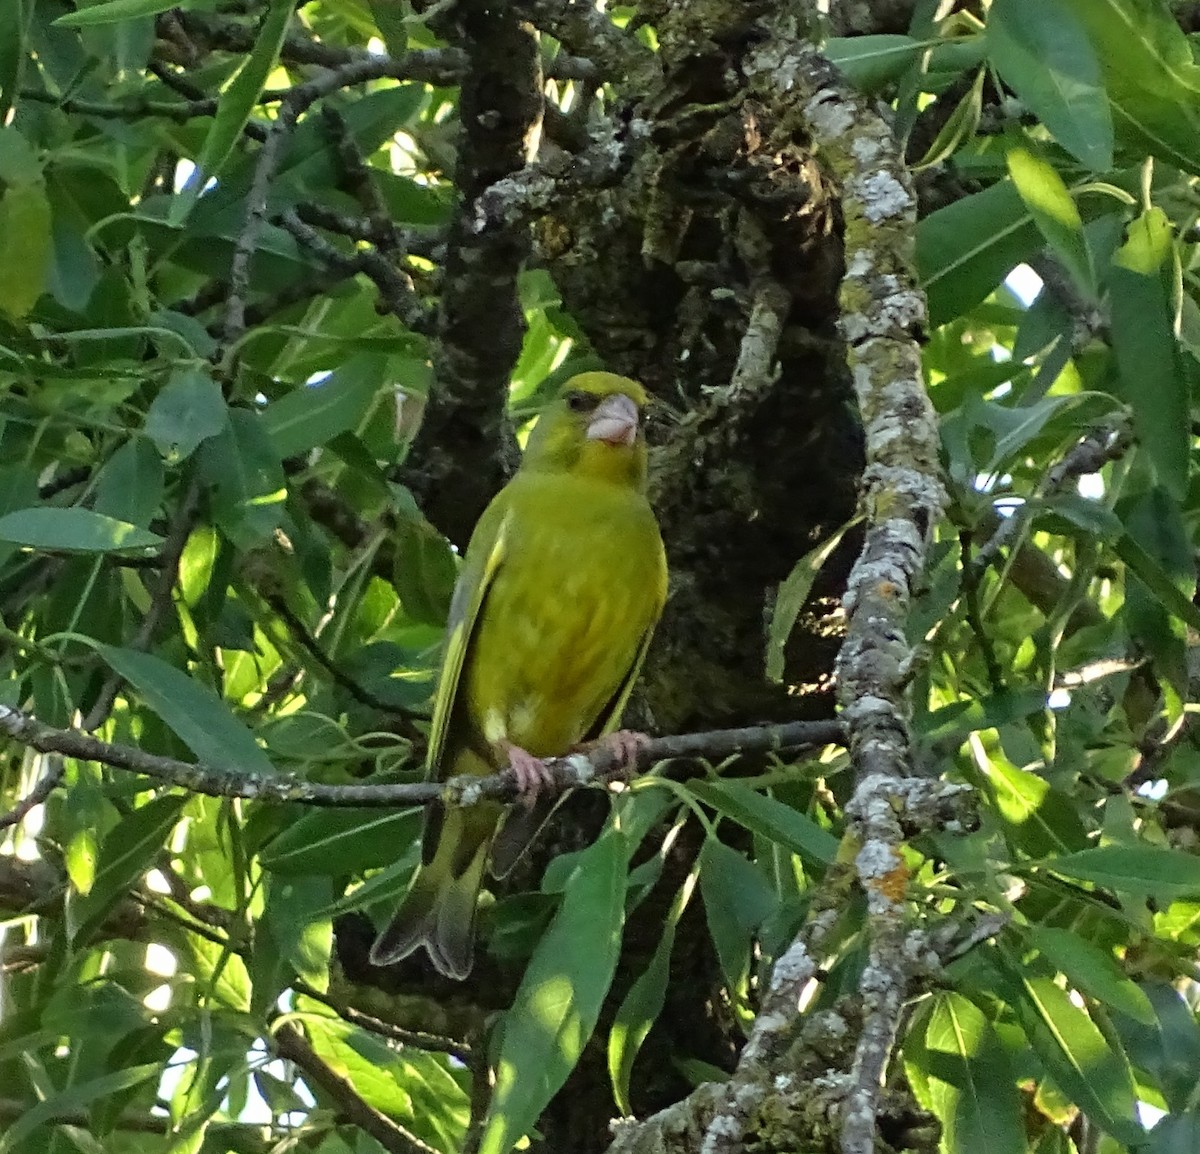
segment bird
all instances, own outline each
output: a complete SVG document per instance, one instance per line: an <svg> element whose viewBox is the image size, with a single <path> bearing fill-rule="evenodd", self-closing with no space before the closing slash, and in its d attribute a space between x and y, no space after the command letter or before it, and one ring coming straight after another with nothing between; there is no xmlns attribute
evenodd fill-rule
<svg viewBox="0 0 1200 1154"><path fill-rule="evenodd" d="M472 970L477 902L488 863L495 878L509 873L549 815L541 791L551 778L542 759L603 743L627 761L644 737L617 728L667 597L667 560L659 528L647 496L647 452L642 417L650 398L639 382L604 371L573 375L535 423L517 472L485 509L472 534L453 595L426 756L427 780L463 775L489 776L511 766L524 806L486 800L464 808L435 802L426 811L421 861L397 911L370 950L371 963L390 966L423 947L435 969L448 978L463 980Z"/></svg>

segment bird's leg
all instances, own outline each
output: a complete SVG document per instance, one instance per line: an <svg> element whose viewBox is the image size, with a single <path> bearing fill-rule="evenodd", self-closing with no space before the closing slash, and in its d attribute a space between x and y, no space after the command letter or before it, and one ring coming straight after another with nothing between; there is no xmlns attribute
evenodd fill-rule
<svg viewBox="0 0 1200 1154"><path fill-rule="evenodd" d="M521 802L527 808L532 808L542 788L553 787L555 783L554 775L545 762L510 742L501 742L501 747L507 757L509 765L516 779Z"/></svg>
<svg viewBox="0 0 1200 1154"><path fill-rule="evenodd" d="M636 772L639 754L650 742L649 735L636 731L620 729L593 741L581 743L574 747L574 751L589 753L602 750L610 754L615 764L610 771L605 772L604 777L627 780Z"/></svg>

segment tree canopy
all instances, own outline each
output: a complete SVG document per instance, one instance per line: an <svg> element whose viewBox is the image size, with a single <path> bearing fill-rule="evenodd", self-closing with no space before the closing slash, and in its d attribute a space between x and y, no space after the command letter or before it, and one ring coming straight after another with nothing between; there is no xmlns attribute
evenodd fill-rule
<svg viewBox="0 0 1200 1154"><path fill-rule="evenodd" d="M1200 753L1196 743L1196 382L1200 375L1200 5L1164 0L831 0L643 0L629 6L550 0L2 0L0 31L0 730L0 1154L310 1154L567 1152L1190 1154L1199 1148ZM631 782L609 781L601 757L555 764L568 796L528 861L491 889L471 979L448 982L415 957L378 969L366 952L417 865L423 804L462 793L422 781L429 706L460 551L545 402L571 374L600 367L644 381L651 395L651 493L671 562L670 596L627 719L654 735Z"/></svg>

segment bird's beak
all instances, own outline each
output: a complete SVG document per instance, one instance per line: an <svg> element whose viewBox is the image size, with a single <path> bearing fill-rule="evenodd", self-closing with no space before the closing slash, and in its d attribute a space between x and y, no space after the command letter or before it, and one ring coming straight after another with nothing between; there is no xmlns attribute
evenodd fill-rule
<svg viewBox="0 0 1200 1154"><path fill-rule="evenodd" d="M599 440L612 445L633 445L637 435L639 422L638 405L627 395L618 393L605 398L597 407L588 426L586 435L588 440Z"/></svg>

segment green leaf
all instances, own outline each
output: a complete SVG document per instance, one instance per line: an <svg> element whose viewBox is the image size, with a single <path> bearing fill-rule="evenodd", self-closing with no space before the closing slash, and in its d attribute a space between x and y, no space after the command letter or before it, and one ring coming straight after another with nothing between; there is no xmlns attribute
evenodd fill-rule
<svg viewBox="0 0 1200 1154"><path fill-rule="evenodd" d="M710 835L706 840L700 856L700 882L708 927L723 970L735 991L740 987L745 979L750 959L751 936L777 908L778 899L763 873L740 853Z"/></svg>
<svg viewBox="0 0 1200 1154"><path fill-rule="evenodd" d="M385 384L390 358L376 354L359 354L353 356L318 385L298 387L268 405L263 413L264 425L281 459L291 457L327 443L339 435L356 429Z"/></svg>
<svg viewBox="0 0 1200 1154"><path fill-rule="evenodd" d="M457 561L446 539L422 518L404 518L398 523L394 540L394 559L393 582L407 616L414 621L440 625L446 622L457 575Z"/></svg>
<svg viewBox="0 0 1200 1154"><path fill-rule="evenodd" d="M68 914L74 940L84 940L118 901L125 899L154 862L156 856L178 821L187 797L182 794L168 794L154 798L121 819L105 837L97 857L94 876L87 891L71 896Z"/></svg>
<svg viewBox="0 0 1200 1154"><path fill-rule="evenodd" d="M147 526L162 504L164 492L164 475L160 458L148 441L141 437L134 436L118 449L105 464L97 479L96 495L93 508L95 512L142 527Z"/></svg>
<svg viewBox="0 0 1200 1154"><path fill-rule="evenodd" d="M292 823L261 852L259 860L266 869L281 875L331 874L344 875L384 866L394 861L401 850L411 845L420 830L422 810L414 810L392 813L374 809L340 809L309 812Z"/></svg>
<svg viewBox="0 0 1200 1154"><path fill-rule="evenodd" d="M137 689L145 702L183 741L201 761L216 767L227 767L231 770L272 775L276 771L250 732L230 711L224 702L208 687L153 655L97 643L96 648L111 668Z"/></svg>
<svg viewBox="0 0 1200 1154"><path fill-rule="evenodd" d="M5 272L0 278L0 310L15 319L24 318L31 310L44 290L53 252L51 237L52 216L44 185L40 180L35 182L10 184L0 199L0 266Z"/></svg>
<svg viewBox="0 0 1200 1154"><path fill-rule="evenodd" d="M229 426L229 412L220 388L208 371L197 367L175 369L165 386L157 393L146 414L144 431L171 465L177 464L187 458L204 441L219 434Z"/></svg>
<svg viewBox="0 0 1200 1154"><path fill-rule="evenodd" d="M593 1030L619 955L624 913L625 878L630 850L624 832L612 827L581 855L565 890L561 906L530 961L511 1008L505 1015L494 1090L479 1149L481 1154L506 1154L520 1137L532 1128L542 1111L575 1066Z"/></svg>
<svg viewBox="0 0 1200 1154"><path fill-rule="evenodd" d="M931 325L938 326L962 314L989 295L1014 267L1039 249L1042 237L1014 185L1005 181L957 201L928 215L917 226L918 265L922 284L928 294Z"/></svg>
<svg viewBox="0 0 1200 1154"><path fill-rule="evenodd" d="M989 56L1002 78L1063 146L1088 168L1101 174L1113 168L1113 129L1099 61L1083 25L1073 15L1069 6L1058 0L995 0L989 11L986 35Z"/></svg>
<svg viewBox="0 0 1200 1154"><path fill-rule="evenodd" d="M1129 228L1127 240L1117 252L1108 279L1111 304L1113 344L1119 370L1119 392L1132 408L1139 440L1154 463L1161 481L1175 499L1182 501L1187 494L1190 444L1190 400L1189 377L1182 362L1182 352L1174 332L1173 282L1174 248L1171 222L1162 210L1154 207L1141 215Z"/></svg>
<svg viewBox="0 0 1200 1154"><path fill-rule="evenodd" d="M698 798L745 827L799 855L811 864L828 865L834 861L838 850L838 841L834 836L797 810L775 799L732 780L706 781L698 780L689 783L689 787Z"/></svg>
<svg viewBox="0 0 1200 1154"><path fill-rule="evenodd" d="M1108 845L1085 850L1052 859L1045 865L1062 876L1092 883L1118 893L1155 896L1168 900L1200 894L1200 857L1178 850L1146 845Z"/></svg>
<svg viewBox="0 0 1200 1154"><path fill-rule="evenodd" d="M922 169L943 163L973 137L979 126L982 110L983 86L988 71L980 66L971 86L959 101L922 157L913 165L914 169Z"/></svg>
<svg viewBox="0 0 1200 1154"><path fill-rule="evenodd" d="M189 9L195 6L195 0L149 0L107 0L107 2L79 9L57 18L51 23L61 26L83 26L122 22L163 12L173 8Z"/></svg>
<svg viewBox="0 0 1200 1154"><path fill-rule="evenodd" d="M1022 931L1048 962L1082 992L1103 1005L1121 1012L1146 1025L1154 1025L1157 1021L1153 1007L1146 995L1120 968L1109 953L1069 930L1042 926L1028 926Z"/></svg>
<svg viewBox="0 0 1200 1154"><path fill-rule="evenodd" d="M632 1115L633 1111L630 1101L630 1080L635 1059L646 1037L663 1008L669 978L670 962L678 923L692 895L698 875L694 869L684 881L673 901L662 928L662 935L647 967L631 987L618 1010L609 1036L608 1053L608 1067L616 1103L624 1115Z"/></svg>
<svg viewBox="0 0 1200 1154"><path fill-rule="evenodd" d="M1200 173L1200 70L1194 62L1190 43L1163 0L1058 0L1059 6L1068 8L1087 32L1101 65L1117 137L1139 158L1147 152L1193 174Z"/></svg>
<svg viewBox="0 0 1200 1154"><path fill-rule="evenodd" d="M1181 1114L1168 1116L1160 1120L1151 1131L1148 1142L1140 1148L1143 1154L1193 1154L1200 1149L1200 1111L1192 1110Z"/></svg>
<svg viewBox="0 0 1200 1154"><path fill-rule="evenodd" d="M1123 1054L1115 1050L1085 1011L1074 1005L1069 996L1051 977L1029 976L1016 962L1007 961L1012 1006L1030 1044L1059 1088L1097 1124L1121 1142L1138 1143L1143 1132L1136 1122L1136 1097L1132 1076Z"/></svg>
<svg viewBox="0 0 1200 1154"><path fill-rule="evenodd" d="M249 548L258 545L274 531L283 516L287 487L280 459L268 436L259 413L242 409L229 411L229 425L219 434L203 443L198 458L203 476L214 486L213 509L221 529L238 547Z"/></svg>
<svg viewBox="0 0 1200 1154"><path fill-rule="evenodd" d="M26 41L29 19L32 14L33 0L9 0L8 4L0 4L0 124L7 123L8 113L16 101L22 75L29 50Z"/></svg>
<svg viewBox="0 0 1200 1154"><path fill-rule="evenodd" d="M1178 990L1162 981L1149 981L1140 987L1154 1008L1156 1019L1151 1028L1120 1014L1114 1015L1113 1022L1136 1067L1146 1072L1160 1091L1171 1111L1182 1111L1189 1105L1196 1088L1196 1070L1200 1068L1200 1033L1193 1010Z"/></svg>
<svg viewBox="0 0 1200 1154"><path fill-rule="evenodd" d="M877 34L845 38L828 38L823 45L823 53L844 73L851 83L865 92L872 92L894 81L912 66L928 45L909 36L890 34Z"/></svg>
<svg viewBox="0 0 1200 1154"><path fill-rule="evenodd" d="M781 682L784 671L784 650L799 614L821 569L848 531L860 520L856 517L844 525L823 542L802 557L779 588L769 627L766 663L767 677L773 681Z"/></svg>
<svg viewBox="0 0 1200 1154"><path fill-rule="evenodd" d="M941 1150L948 1154L1026 1154L1021 1099L1007 1058L984 1014L967 998L955 992L936 993L904 1046L905 1065L920 1076L911 1079L922 1103L940 1119L943 1128Z"/></svg>
<svg viewBox="0 0 1200 1154"><path fill-rule="evenodd" d="M0 540L36 549L84 553L100 553L121 552L158 547L164 543L161 537L135 525L82 508L41 507L19 510L0 516Z"/></svg>
<svg viewBox="0 0 1200 1154"><path fill-rule="evenodd" d="M221 94L215 116L192 175L184 189L172 200L167 222L178 225L185 219L209 180L217 179L240 137L276 63L289 27L294 6L291 0L271 0L253 48L237 73Z"/></svg>
<svg viewBox="0 0 1200 1154"><path fill-rule="evenodd" d="M1182 593L1176 580L1164 569L1163 565L1128 534L1123 534L1115 544L1116 552L1121 559L1152 592L1160 598L1164 607L1172 614L1178 617L1194 629L1200 629L1200 611L1186 595Z"/></svg>
<svg viewBox="0 0 1200 1154"><path fill-rule="evenodd" d="M1062 179L1052 166L1023 148L1013 148L1007 153L1006 160L1011 178L1046 241L1070 273L1078 289L1090 299L1095 300L1097 295L1095 277L1079 211Z"/></svg>
<svg viewBox="0 0 1200 1154"><path fill-rule="evenodd" d="M143 1083L162 1074L162 1066L157 1063L148 1063L119 1070L73 1085L39 1102L7 1126L0 1140L0 1154L15 1149L29 1134L61 1117L69 1117L85 1107Z"/></svg>
<svg viewBox="0 0 1200 1154"><path fill-rule="evenodd" d="M296 974L311 986L322 992L328 988L330 958L333 940L332 920L317 912L329 904L332 894L328 877L284 877L276 875L269 879L263 921L282 958L288 962Z"/></svg>

